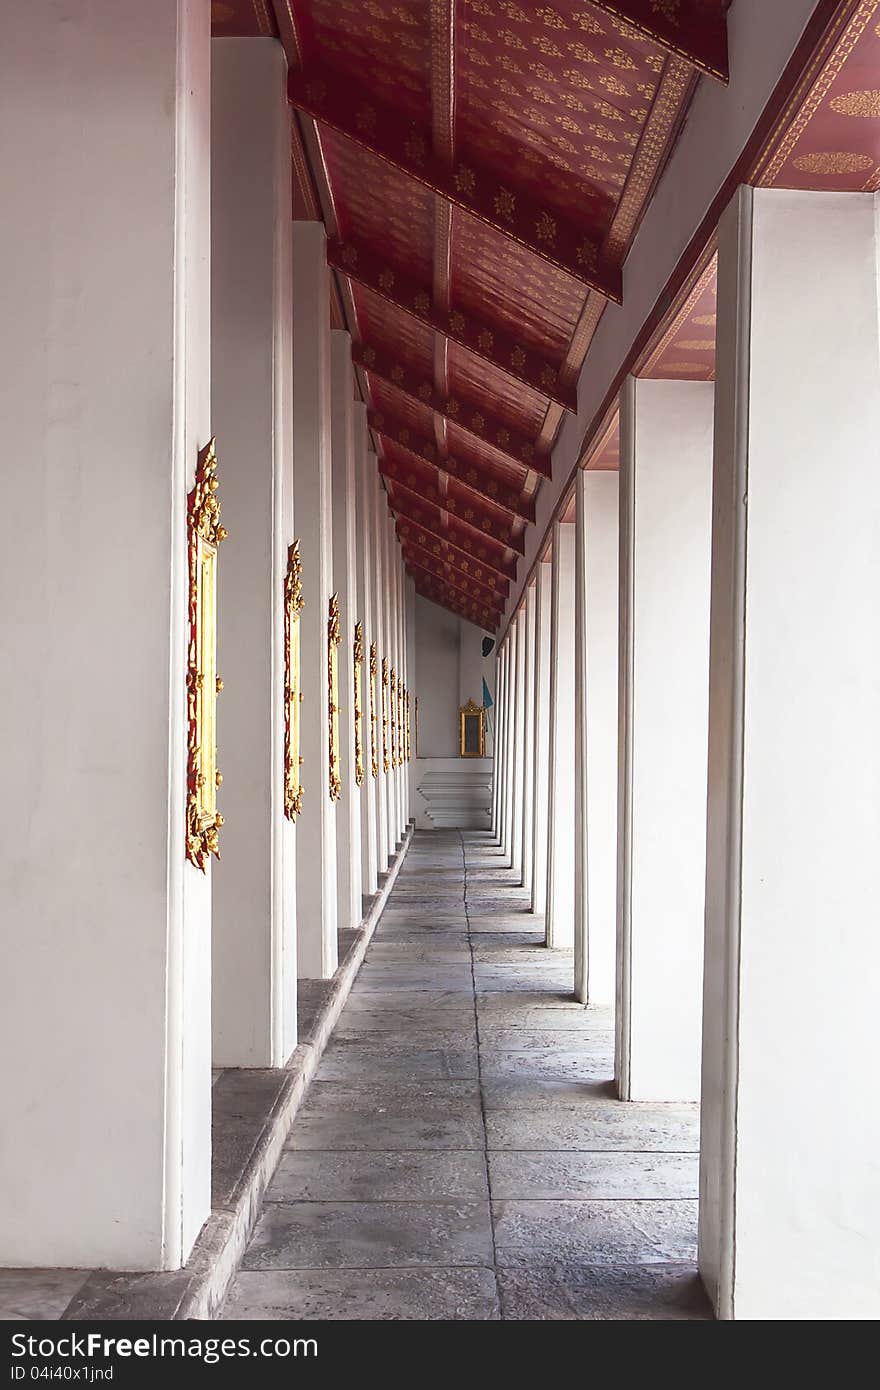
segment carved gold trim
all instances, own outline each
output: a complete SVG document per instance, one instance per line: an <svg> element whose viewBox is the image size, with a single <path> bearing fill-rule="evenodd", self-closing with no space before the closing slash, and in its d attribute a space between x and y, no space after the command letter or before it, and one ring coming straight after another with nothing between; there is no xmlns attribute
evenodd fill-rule
<svg viewBox="0 0 880 1390"><path fill-rule="evenodd" d="M396 769L399 765L397 706L397 676L394 668L392 666L390 674L391 735L391 766L392 770Z"/></svg>
<svg viewBox="0 0 880 1390"><path fill-rule="evenodd" d="M353 699L355 755L355 780L358 787L362 786L365 774L363 744L363 706L362 683L362 667L364 655L363 636L363 626L361 622L357 622L354 629L353 650Z"/></svg>
<svg viewBox="0 0 880 1390"><path fill-rule="evenodd" d="M415 737L415 755L417 759L420 756L419 751L419 701L416 695L414 702L414 715Z"/></svg>
<svg viewBox="0 0 880 1390"><path fill-rule="evenodd" d="M190 637L188 651L187 690L188 733L187 755L186 859L205 872L211 853L219 858L219 831L224 818L217 810L217 790L223 779L217 767L216 716L217 696L223 686L216 669L216 568L218 547L229 533L220 523L221 508L218 496L216 442L213 437L198 456L194 484L187 501L189 569L189 612Z"/></svg>
<svg viewBox="0 0 880 1390"><path fill-rule="evenodd" d="M377 731L378 722L376 685L378 664L377 659L377 644L373 641L370 648L369 669L370 698L371 775L377 779L379 772L379 755Z"/></svg>
<svg viewBox="0 0 880 1390"><path fill-rule="evenodd" d="M388 697L389 670L387 657L383 657L381 668L382 694L382 766L385 773L389 771L391 763L390 759L389 738Z"/></svg>
<svg viewBox="0 0 880 1390"><path fill-rule="evenodd" d="M472 699L465 706L461 707L459 713L460 735L460 757L485 757L485 710L483 706L476 704ZM467 721L478 717L478 751L466 751L466 727Z"/></svg>
<svg viewBox="0 0 880 1390"><path fill-rule="evenodd" d="M398 766L402 767L405 762L405 734L403 716L403 682L398 678L397 695L398 750Z"/></svg>
<svg viewBox="0 0 880 1390"><path fill-rule="evenodd" d="M405 692L405 736L406 762L410 763L412 755L411 738L410 699L410 694L407 688Z"/></svg>
<svg viewBox="0 0 880 1390"><path fill-rule="evenodd" d="M284 704L285 716L284 777L284 808L286 817L292 821L302 812L304 789L300 781L300 770L303 761L300 755L300 705L302 701L300 658L300 614L303 607L302 574L300 543L297 539L288 547L288 560L284 586L284 626L285 672Z"/></svg>
<svg viewBox="0 0 880 1390"><path fill-rule="evenodd" d="M327 635L328 639L328 729L329 751L329 798L334 801L340 798L342 791L340 769L339 724L338 663L338 649L341 642L341 632L339 603L337 593L330 597Z"/></svg>

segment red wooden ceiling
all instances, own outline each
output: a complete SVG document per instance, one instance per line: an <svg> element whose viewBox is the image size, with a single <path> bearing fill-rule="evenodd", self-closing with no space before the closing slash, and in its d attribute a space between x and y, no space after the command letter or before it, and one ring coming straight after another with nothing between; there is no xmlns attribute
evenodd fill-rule
<svg viewBox="0 0 880 1390"><path fill-rule="evenodd" d="M333 260L392 511L400 518L423 519L456 556L492 564L497 575L513 577L542 476L549 476L549 452L565 411L574 407L577 375L609 294L618 297L622 266L647 202L669 155L700 69L725 76L727 0L467 0L220 0L212 6L215 35L280 36L290 66L295 171L302 185L297 214L318 196L333 246ZM428 570L411 547L405 552L420 591L489 628L497 625L496 611L467 592L468 571Z"/></svg>
<svg viewBox="0 0 880 1390"><path fill-rule="evenodd" d="M841 5L825 41L820 46L755 165L750 181L757 186L821 191L872 192L880 189L880 5L876 0L851 0ZM718 259L711 254L704 267L692 276L654 338L636 373L643 377L691 380L714 380Z"/></svg>

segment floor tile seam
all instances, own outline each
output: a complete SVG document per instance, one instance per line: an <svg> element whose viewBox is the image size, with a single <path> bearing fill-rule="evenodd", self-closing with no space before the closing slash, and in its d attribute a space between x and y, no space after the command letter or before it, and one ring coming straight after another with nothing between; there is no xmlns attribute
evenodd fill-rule
<svg viewBox="0 0 880 1390"><path fill-rule="evenodd" d="M689 1195L640 1197L630 1196L613 1197L585 1194L578 1196L537 1196L529 1194L487 1197L481 1196L417 1197L413 1198L385 1197L360 1198L356 1197L266 1197L263 1205L281 1208L299 1206L325 1206L440 1207L511 1203L537 1205L544 1204L589 1205L640 1204L697 1202L700 1194Z"/></svg>
<svg viewBox="0 0 880 1390"><path fill-rule="evenodd" d="M459 829L463 871L463 902L468 944L470 952L474 1019L476 1036L479 1098L481 1121L484 1144L484 1159L485 1173L489 1195L489 1223L500 1321L505 1319L501 1286L498 1277L498 1256L493 1208L492 1181L489 1159L489 1142L484 1089L482 1078L482 1052L480 1036L480 1025L475 966L475 955L468 904L468 866L464 837Z"/></svg>

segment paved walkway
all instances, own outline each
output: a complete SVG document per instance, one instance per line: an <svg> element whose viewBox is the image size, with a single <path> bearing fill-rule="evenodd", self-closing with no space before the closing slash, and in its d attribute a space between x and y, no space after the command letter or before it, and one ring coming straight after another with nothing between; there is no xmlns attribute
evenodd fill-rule
<svg viewBox="0 0 880 1390"><path fill-rule="evenodd" d="M419 831L279 1165L223 1316L227 1318L390 1319L677 1319L709 1316L694 1275L698 1128L697 1107L625 1105L612 1098L612 1039L610 1010L582 1009L571 1001L572 957L542 947L543 931L485 834Z"/></svg>

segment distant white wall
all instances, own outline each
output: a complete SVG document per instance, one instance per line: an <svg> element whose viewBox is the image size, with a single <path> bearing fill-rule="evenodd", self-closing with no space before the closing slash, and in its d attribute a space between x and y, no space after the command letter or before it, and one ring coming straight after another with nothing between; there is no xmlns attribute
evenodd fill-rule
<svg viewBox="0 0 880 1390"><path fill-rule="evenodd" d="M484 676L494 702L495 670L495 653L484 659L482 654L483 631L417 594L415 600L415 674L409 685L419 701L419 756L423 758L459 757L459 709L470 700L482 704ZM486 755L491 757L495 713L494 704L486 724Z"/></svg>

